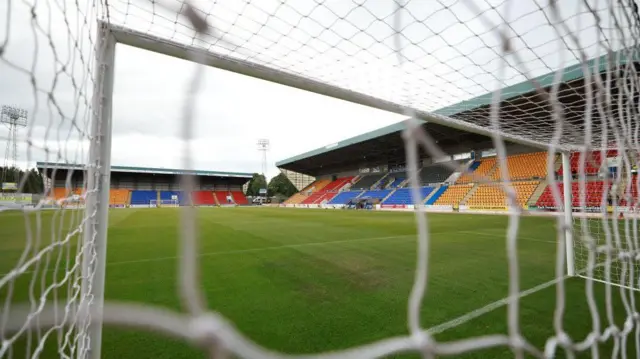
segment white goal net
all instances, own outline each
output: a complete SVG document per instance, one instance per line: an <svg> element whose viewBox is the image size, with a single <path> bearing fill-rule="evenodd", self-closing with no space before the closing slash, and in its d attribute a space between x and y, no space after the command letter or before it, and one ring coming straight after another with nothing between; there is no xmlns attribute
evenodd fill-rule
<svg viewBox="0 0 640 359"><path fill-rule="evenodd" d="M441 159L445 154L422 126L427 121L490 137L496 150L502 187L508 197L509 219L505 242L509 279L505 302L508 314L506 332L439 342L421 323L422 304L429 280L429 215L418 212L422 204L416 201L417 265L407 308L408 335L390 338L338 352L309 355L318 358L369 358L411 352L425 356L454 355L495 347L510 348L516 357L552 357L565 350L568 357L597 354L600 343L611 343L614 357L640 356L640 323L634 293L640 286L638 225L638 155L640 150L639 61L640 15L635 0L404 0L285 0L111 0L107 1L9 0L0 2L0 101L28 110L27 122L17 138L17 151L27 155L14 164L25 169L33 161L68 163L70 175L39 185L30 183L37 173L24 172L16 177L18 194L34 193L33 206L4 206L0 222L24 221L23 232L11 235L12 254L0 261L0 358L17 356L38 357L46 343L52 343L59 357L100 357L102 326L117 325L161 332L205 348L213 357L231 355L248 358L285 358L287 354L274 352L245 337L221 314L205 306L198 280L197 217L192 206L182 206L178 285L184 312L103 301L108 217L110 159L115 51L116 43L193 61L193 76L184 79L185 93L180 121L185 170L192 168L193 107L198 106L203 66L215 67L408 116L403 137L413 198L419 198L418 160L422 154ZM532 345L519 318L522 289L517 248L520 219L528 213L517 204L506 159L508 142L548 151L545 203L538 202L556 218L556 301L552 334L543 346ZM573 275L584 278L592 326L586 337L569 337L564 328L567 279ZM53 197L56 203L83 203L79 206L53 206L57 214L44 220L42 215ZM187 175L181 177L181 190L192 193L194 177ZM603 282L605 295L599 298L594 291L595 282ZM623 312L624 320L615 322L614 309ZM0 243L0 255L10 251ZM46 174L56 171L43 163ZM8 144L14 136L2 137Z"/></svg>

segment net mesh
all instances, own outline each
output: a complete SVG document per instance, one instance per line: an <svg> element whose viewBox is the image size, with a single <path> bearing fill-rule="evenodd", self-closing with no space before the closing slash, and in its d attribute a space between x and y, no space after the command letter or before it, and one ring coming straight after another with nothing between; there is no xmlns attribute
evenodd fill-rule
<svg viewBox="0 0 640 359"><path fill-rule="evenodd" d="M55 344L59 357L85 357L88 349L87 333L92 323L86 310L94 301L90 290L94 279L93 269L97 256L94 246L95 232L87 230L97 222L96 211L84 211L85 199L97 195L97 189L88 178L86 167L81 166L65 175L44 164L35 170L35 161L89 164L88 152L89 144L96 137L91 125L95 108L92 99L97 72L94 64L97 51L95 46L96 20L102 7L90 4L67 6L61 2L5 1L0 6L3 25L0 31L0 63L2 104L25 112L26 128L17 128L15 132L2 130L2 140L7 143L2 174L3 186L0 195L0 230L2 259L0 265L0 358L25 357L40 357L47 342ZM52 320L45 326L40 325L40 315L48 311L47 306L55 307L50 313ZM10 314L17 314L18 325L12 325Z"/></svg>
<svg viewBox="0 0 640 359"><path fill-rule="evenodd" d="M638 314L633 293L639 287L637 221L638 102L637 49L640 19L635 1L431 1L286 1L237 1L119 0L76 2L48 1L6 1L0 8L8 25L0 33L0 67L10 78L3 87L12 101L30 110L32 119L21 141L27 162L37 159L83 164L76 175L61 179L67 189L55 202L46 182L32 209L13 203L5 207L22 209L9 215L25 218L25 244L0 279L4 305L0 322L0 357L10 357L24 348L31 357L31 342L56 341L60 357L99 355L99 345L89 331L103 323L133 326L163 332L205 347L214 357L232 354L249 358L277 358L287 356L259 346L238 332L223 316L206 308L198 282L196 218L193 206L182 207L179 291L186 314L130 304L94 304L94 279L99 260L100 223L106 223L106 212L99 212L97 172L109 163L97 149L106 139L99 122L104 118L101 76L114 63L92 63L106 51L99 45L108 32L97 32L98 20L105 22L119 42L228 68L267 79L405 114L409 117L403 134L413 198L418 198L420 151L438 159L446 155L421 125L424 119L492 136L510 212L505 246L509 263L508 318L508 333L439 342L420 323L420 313L429 278L429 215L423 215L422 203L414 202L418 235L415 282L407 304L408 335L316 357L379 357L408 351L423 353L425 357L457 354L498 346L508 347L518 356L549 357L564 349L570 356L584 352L597 356L599 342L614 342L614 356L626 356L631 344L638 350ZM553 331L543 349L529 343L519 321L521 289L517 250L519 223L524 210L518 205L506 164L508 140L544 147L552 160L560 150L576 152L563 170L576 175L571 189L564 191L551 159L547 163L552 208L564 210L564 195L573 194L573 217L557 215L556 307ZM572 339L564 330L566 259L575 260L576 273L586 278L586 295L593 323L589 336ZM184 103L182 131L185 170L191 167L192 114L203 66L196 66ZM594 281L605 281L605 313L599 313L593 288ZM52 223L43 223L41 212L53 202L57 213ZM626 316L622 325L614 321L613 307L622 307ZM12 81L22 81L30 91L13 94ZM27 293L13 293L18 280L29 283ZM182 190L193 189L193 176L182 176ZM29 176L21 176L19 193L24 193ZM621 302L613 301L612 291L620 291ZM566 246L565 238L573 238L574 245ZM69 194L80 187L79 198ZM608 157L618 158L609 167Z"/></svg>

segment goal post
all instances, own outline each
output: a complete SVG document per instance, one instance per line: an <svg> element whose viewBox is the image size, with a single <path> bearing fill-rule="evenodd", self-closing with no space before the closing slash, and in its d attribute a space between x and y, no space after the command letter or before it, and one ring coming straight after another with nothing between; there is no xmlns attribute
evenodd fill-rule
<svg viewBox="0 0 640 359"><path fill-rule="evenodd" d="M573 217L572 178L570 160L570 154L566 151L561 153L562 168L564 169L562 178L564 201L563 205L564 217L564 223L565 227L564 231L565 237L566 271L568 276L575 276L575 259L573 235Z"/></svg>
<svg viewBox="0 0 640 359"><path fill-rule="evenodd" d="M80 337L85 336L80 341L78 357L83 358L86 352L88 358L99 359L101 355L102 333L102 325L98 322L91 323L91 313L101 314L103 307L106 269L109 201L112 141L112 113L116 41L107 23L97 22L96 30L95 72L96 76L93 97L93 116L89 149L89 159L86 172L86 222L83 239L82 288L82 297L90 299L83 301L84 308L80 308Z"/></svg>
<svg viewBox="0 0 640 359"><path fill-rule="evenodd" d="M179 204L179 199L165 199L163 200L150 200L150 207L179 207L180 203Z"/></svg>

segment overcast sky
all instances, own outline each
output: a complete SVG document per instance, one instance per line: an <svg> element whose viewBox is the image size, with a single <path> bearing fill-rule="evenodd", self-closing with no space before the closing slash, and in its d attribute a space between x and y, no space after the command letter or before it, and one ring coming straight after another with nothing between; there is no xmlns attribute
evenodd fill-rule
<svg viewBox="0 0 640 359"><path fill-rule="evenodd" d="M321 3L311 0L274 1L202 0L194 1L217 33L196 45L238 59L247 60L428 111L432 111L525 79L523 70L537 76L577 62L577 47L550 27L548 1L516 0L511 12L511 38L525 66L507 65L500 61L499 39L491 25L505 22L501 12L489 9L492 4L503 10L505 0L476 1L477 9L469 9L462 0L414 0L401 12L401 48L407 64L399 70L392 36L395 8L392 1L380 0L362 1L332 0ZM53 0L35 2L36 19L30 18L32 0L0 3L0 24L7 18L9 27L0 26L0 42L6 49L0 57L0 104L15 105L29 110L29 127L20 131L19 164L44 160L82 162L86 159L86 139L89 132L95 18L108 16L110 22L182 43L193 43L193 33L184 17L175 16L181 1L165 0L166 8L145 0L111 0L109 9L84 1L79 12L72 2ZM207 67L196 101L196 125L192 156L195 169L249 172L261 170L256 143L259 138L270 139L269 176L276 174L275 161L403 120L405 117ZM186 90L194 70L195 64L119 44L116 51L113 127L112 165L182 168L179 133ZM588 57L602 54L607 46L620 47L616 39L628 37L616 31L605 11L606 1L591 1L593 8L603 13L600 33L582 0L561 1L561 19L581 40L581 47ZM4 158L7 131L2 128L0 152ZM498 82L497 70L506 66L505 78ZM596 44L605 36L611 41L604 47Z"/></svg>

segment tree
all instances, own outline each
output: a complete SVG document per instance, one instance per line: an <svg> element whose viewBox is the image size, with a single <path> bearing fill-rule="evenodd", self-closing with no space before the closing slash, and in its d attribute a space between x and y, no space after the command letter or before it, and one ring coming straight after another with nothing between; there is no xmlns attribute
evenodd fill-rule
<svg viewBox="0 0 640 359"><path fill-rule="evenodd" d="M268 186L268 196L281 196L287 198L298 192L295 187L289 179L284 173L281 173L271 179Z"/></svg>
<svg viewBox="0 0 640 359"><path fill-rule="evenodd" d="M24 182L24 186L20 190L24 193L44 193L44 182L42 176L35 168L25 171L21 170L20 168L14 167L8 168L0 167L0 171L1 177L0 182L2 181L10 183L16 183L19 187L26 175L26 179Z"/></svg>
<svg viewBox="0 0 640 359"><path fill-rule="evenodd" d="M260 196L260 194L259 190L262 188L267 188L267 183L264 175L256 173L254 173L252 178L249 182L249 183L246 194L248 196Z"/></svg>

